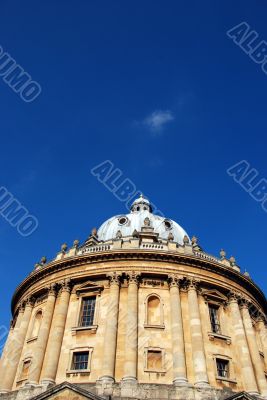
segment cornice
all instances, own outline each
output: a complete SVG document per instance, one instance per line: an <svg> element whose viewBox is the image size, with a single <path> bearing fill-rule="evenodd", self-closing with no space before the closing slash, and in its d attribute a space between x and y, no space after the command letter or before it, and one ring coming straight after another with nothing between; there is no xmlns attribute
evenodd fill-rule
<svg viewBox="0 0 267 400"><path fill-rule="evenodd" d="M13 295L11 307L13 312L17 303L28 289L34 284L46 277L57 272L87 264L95 264L103 262L122 261L153 261L180 264L198 268L210 272L216 273L229 279L245 288L262 306L266 314L267 312L267 301L261 289L251 280L237 271L215 261L199 258L196 256L164 251L152 251L140 249L135 249L123 250L122 249L96 253L89 253L82 255L67 258L51 262L41 269L33 272L18 286ZM96 271L96 275L101 275L101 271ZM162 275L162 270L158 272Z"/></svg>

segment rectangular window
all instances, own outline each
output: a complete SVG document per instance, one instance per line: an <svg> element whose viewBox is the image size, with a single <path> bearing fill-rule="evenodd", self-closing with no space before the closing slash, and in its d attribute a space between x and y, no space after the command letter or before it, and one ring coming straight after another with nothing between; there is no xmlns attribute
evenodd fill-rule
<svg viewBox="0 0 267 400"><path fill-rule="evenodd" d="M148 350L147 353L147 369L151 371L157 371L162 370L162 351L160 350Z"/></svg>
<svg viewBox="0 0 267 400"><path fill-rule="evenodd" d="M227 378L229 378L229 361L227 360L220 359L216 359L217 371L217 373L218 377Z"/></svg>
<svg viewBox="0 0 267 400"><path fill-rule="evenodd" d="M220 334L221 332L219 320L218 315L218 307L217 307L213 305L209 305L209 311L211 327L213 333L217 333Z"/></svg>
<svg viewBox="0 0 267 400"><path fill-rule="evenodd" d="M81 313L80 316L79 326L83 327L92 326L94 321L95 306L96 298L97 297L88 297L82 299Z"/></svg>
<svg viewBox="0 0 267 400"><path fill-rule="evenodd" d="M87 370L88 368L89 351L85 351L83 352L77 352L73 353L73 360L72 369L75 370Z"/></svg>

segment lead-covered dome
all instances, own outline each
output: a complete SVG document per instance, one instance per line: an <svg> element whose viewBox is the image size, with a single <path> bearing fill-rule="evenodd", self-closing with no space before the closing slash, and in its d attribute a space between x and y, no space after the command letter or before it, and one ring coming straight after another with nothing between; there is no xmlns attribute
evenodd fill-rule
<svg viewBox="0 0 267 400"><path fill-rule="evenodd" d="M118 231L120 231L122 237L131 237L134 231L140 232L142 228L145 224L144 220L148 217L150 226L154 228L154 232L158 234L160 239L168 239L170 232L173 236L173 241L183 245L184 236L188 236L185 230L173 220L153 214L152 206L148 199L144 198L142 195L134 201L131 207L131 212L128 214L115 216L109 219L102 224L98 231L98 241L108 241L116 238Z"/></svg>

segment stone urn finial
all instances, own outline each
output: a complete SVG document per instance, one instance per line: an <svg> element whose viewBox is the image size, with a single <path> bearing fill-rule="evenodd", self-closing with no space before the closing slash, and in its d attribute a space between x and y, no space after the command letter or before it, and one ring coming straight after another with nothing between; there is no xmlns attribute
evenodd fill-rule
<svg viewBox="0 0 267 400"><path fill-rule="evenodd" d="M66 251L68 247L66 243L63 243L61 247L61 251L64 252Z"/></svg>
<svg viewBox="0 0 267 400"><path fill-rule="evenodd" d="M79 245L79 240L75 239L77 240L74 240L73 245L73 247L77 248Z"/></svg>
<svg viewBox="0 0 267 400"><path fill-rule="evenodd" d="M234 266L236 264L236 260L235 257L231 256L229 260L232 266Z"/></svg>
<svg viewBox="0 0 267 400"><path fill-rule="evenodd" d="M198 240L199 239L195 236L193 236L191 240L192 244L193 245L197 244Z"/></svg>
<svg viewBox="0 0 267 400"><path fill-rule="evenodd" d="M226 255L226 254L225 250L221 249L220 254L220 256L222 260L225 259Z"/></svg>
<svg viewBox="0 0 267 400"><path fill-rule="evenodd" d="M96 227L94 227L91 232L92 237L93 236L97 236L97 231Z"/></svg>
<svg viewBox="0 0 267 400"><path fill-rule="evenodd" d="M184 245L188 245L189 243L189 239L187 235L184 235L183 241Z"/></svg>
<svg viewBox="0 0 267 400"><path fill-rule="evenodd" d="M40 262L42 265L46 264L47 260L48 259L44 256L43 256L40 261Z"/></svg>

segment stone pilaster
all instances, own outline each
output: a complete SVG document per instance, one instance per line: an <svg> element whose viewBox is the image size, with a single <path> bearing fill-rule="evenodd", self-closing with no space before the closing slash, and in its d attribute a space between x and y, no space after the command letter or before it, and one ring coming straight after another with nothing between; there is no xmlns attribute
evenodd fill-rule
<svg viewBox="0 0 267 400"><path fill-rule="evenodd" d="M138 282L139 276L134 273L136 272L130 272L127 277L128 277L128 288L127 311L126 340L125 347L125 357L124 374L123 381L137 382L137 364L138 342Z"/></svg>
<svg viewBox="0 0 267 400"><path fill-rule="evenodd" d="M262 347L262 349L264 356L265 371L267 372L267 330L264 319L261 315L257 320L257 326L259 333L260 338Z"/></svg>
<svg viewBox="0 0 267 400"><path fill-rule="evenodd" d="M19 363L29 324L31 317L33 305L31 297L26 300L24 312L20 312L18 318L17 322L17 326L14 331L10 340L6 354L5 361L3 366L4 374L1 388L1 392L7 392L11 391L17 371Z"/></svg>
<svg viewBox="0 0 267 400"><path fill-rule="evenodd" d="M243 301L241 307L241 313L245 330L247 340L251 358L254 369L259 390L261 395L267 398L267 383L260 356L255 333L249 311L248 306L249 308L249 304L247 301Z"/></svg>
<svg viewBox="0 0 267 400"><path fill-rule="evenodd" d="M45 353L49 335L55 304L56 296L55 283L48 288L48 296L38 336L37 340L35 344L34 351L33 361L30 368L29 377L29 383L34 384L38 384L39 382L41 372Z"/></svg>
<svg viewBox="0 0 267 400"><path fill-rule="evenodd" d="M117 332L118 326L119 301L120 289L120 276L114 273L109 275L110 283L109 301L108 312L106 320L106 328L104 342L103 364L102 367L102 376L100 377L100 381L105 382L114 382L115 369L116 353Z"/></svg>
<svg viewBox="0 0 267 400"><path fill-rule="evenodd" d="M231 293L229 300L229 305L231 313L231 317L237 350L238 359L241 367L243 382L244 387L247 392L253 395L257 395L259 394L254 372L251 360L248 346L243 324L239 307L238 302L238 298L235 293Z"/></svg>
<svg viewBox="0 0 267 400"><path fill-rule="evenodd" d="M65 326L69 304L71 288L70 287L70 280L66 280L61 283L61 288L59 292L59 298L57 303L55 307L54 315L51 328L47 346L47 352L45 356L45 369L43 374L42 383L55 383L56 376L58 365L61 349ZM52 304L52 298L51 301Z"/></svg>
<svg viewBox="0 0 267 400"><path fill-rule="evenodd" d="M195 380L195 386L209 386L208 376L207 373L206 358L204 348L204 344L201 323L199 307L198 300L197 288L198 282L191 278L188 282L188 296L189 316L191 336L192 353L194 370Z"/></svg>
<svg viewBox="0 0 267 400"><path fill-rule="evenodd" d="M169 276L170 303L171 319L172 344L173 364L173 381L174 385L184 385L188 383L186 369L185 350L183 328L182 313L181 309L180 290L180 282L179 277L173 276Z"/></svg>

